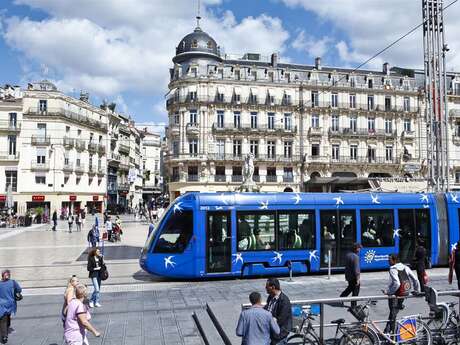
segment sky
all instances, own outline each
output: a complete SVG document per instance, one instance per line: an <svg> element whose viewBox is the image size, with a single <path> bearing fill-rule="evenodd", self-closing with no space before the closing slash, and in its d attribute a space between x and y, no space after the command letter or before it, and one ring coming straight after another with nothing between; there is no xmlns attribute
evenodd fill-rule
<svg viewBox="0 0 460 345"><path fill-rule="evenodd" d="M117 103L117 110L131 116L136 122L150 125L156 131L160 131L166 122L165 95L168 90L169 71L176 46L183 36L194 30L198 6L203 19L200 26L217 41L225 53L240 56L248 52L259 53L266 56L278 51L282 61L313 65L315 57L321 56L323 65L354 68L421 22L421 0L201 0L201 5L195 0L0 0L0 84L25 85L29 82L44 79L51 80L65 93L78 97L81 90L89 92L91 103L98 105L105 99ZM423 67L423 51L422 30L418 30L364 67L380 70L384 61L393 66L419 68ZM450 50L447 56L447 69L460 71L460 35L455 34L460 30L460 0L445 11L446 37ZM456 0L444 0L446 5Z"/></svg>

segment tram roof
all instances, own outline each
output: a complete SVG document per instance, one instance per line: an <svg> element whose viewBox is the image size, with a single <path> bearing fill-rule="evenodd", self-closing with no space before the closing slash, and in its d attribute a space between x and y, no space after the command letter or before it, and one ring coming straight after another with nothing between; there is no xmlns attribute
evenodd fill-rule
<svg viewBox="0 0 460 345"><path fill-rule="evenodd" d="M188 201L197 200L200 206L256 206L262 210L270 209L270 205L288 205L292 206L299 205L320 205L344 207L348 205L371 205L375 206L384 205L392 206L395 205L422 205L432 205L435 201L435 195L428 193L285 193L239 193L235 192L211 193L204 193L192 192L184 195L178 201L186 202ZM460 202L460 193L458 198Z"/></svg>

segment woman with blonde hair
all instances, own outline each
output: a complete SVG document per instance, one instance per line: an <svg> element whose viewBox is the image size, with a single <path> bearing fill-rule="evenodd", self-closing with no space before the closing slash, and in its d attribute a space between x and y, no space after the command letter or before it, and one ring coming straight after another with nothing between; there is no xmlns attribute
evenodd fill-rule
<svg viewBox="0 0 460 345"><path fill-rule="evenodd" d="M87 291L86 286L82 284L78 284L75 288L75 298L71 300L68 306L64 329L64 338L67 345L89 345L87 337L87 331L89 331L96 337L100 337L101 334L94 328L90 322L91 316L88 307L83 303L87 296Z"/></svg>
<svg viewBox="0 0 460 345"><path fill-rule="evenodd" d="M64 301L62 309L62 314L61 312L63 324L65 324L65 322L67 311L68 306L71 300L75 298L75 290L76 286L80 283L76 275L73 275L69 280L64 295Z"/></svg>

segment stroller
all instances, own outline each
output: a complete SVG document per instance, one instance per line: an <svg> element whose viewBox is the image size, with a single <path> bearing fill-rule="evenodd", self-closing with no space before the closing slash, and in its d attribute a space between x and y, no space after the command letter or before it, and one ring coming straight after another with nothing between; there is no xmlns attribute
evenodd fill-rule
<svg viewBox="0 0 460 345"><path fill-rule="evenodd" d="M111 241L114 242L121 241L121 236L123 233L121 228L120 225L116 224L113 227L112 232L112 236Z"/></svg>

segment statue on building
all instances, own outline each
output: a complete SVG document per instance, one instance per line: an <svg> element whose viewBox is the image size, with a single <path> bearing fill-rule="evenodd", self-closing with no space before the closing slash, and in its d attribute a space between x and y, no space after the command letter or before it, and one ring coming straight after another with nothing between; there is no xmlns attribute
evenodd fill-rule
<svg viewBox="0 0 460 345"><path fill-rule="evenodd" d="M252 153L248 153L250 154L246 155L242 173L243 173L243 181L242 185L238 188L239 191L244 192L254 192L259 190L258 186L256 184L253 179L254 171L254 156Z"/></svg>

